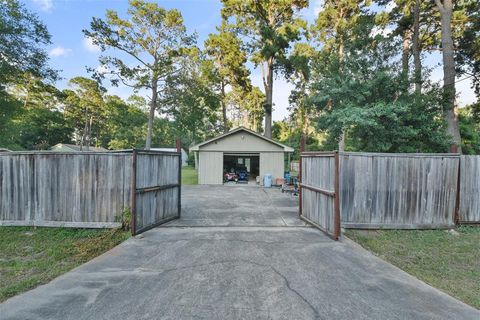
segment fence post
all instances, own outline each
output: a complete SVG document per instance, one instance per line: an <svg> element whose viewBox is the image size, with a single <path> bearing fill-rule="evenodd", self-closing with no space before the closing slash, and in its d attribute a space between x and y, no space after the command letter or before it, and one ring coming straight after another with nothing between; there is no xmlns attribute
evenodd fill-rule
<svg viewBox="0 0 480 320"><path fill-rule="evenodd" d="M179 158L178 179L178 218L182 217L181 216L181 180L182 160L182 153L181 142L180 138L177 138L176 141L176 149L179 154Z"/></svg>
<svg viewBox="0 0 480 320"><path fill-rule="evenodd" d="M299 175L297 180L299 191L299 215L302 216L302 190L301 183L303 182L302 177L302 154L305 150L305 136L302 132L300 142L299 162Z"/></svg>
<svg viewBox="0 0 480 320"><path fill-rule="evenodd" d="M136 235L136 170L137 150L133 148L132 153L132 175L131 198L132 196L131 203L131 231L132 235Z"/></svg>
<svg viewBox="0 0 480 320"><path fill-rule="evenodd" d="M339 171L340 171L339 167L340 163L339 158L339 152L337 151L335 152L335 156L334 189L335 194L334 203L334 235L333 235L335 240L338 240L339 237L341 232L340 227L340 187L339 189L340 178Z"/></svg>
<svg viewBox="0 0 480 320"><path fill-rule="evenodd" d="M458 160L458 166L457 179L456 194L455 205L454 220L454 224L457 225L460 223L460 207L461 187L461 155L459 155Z"/></svg>

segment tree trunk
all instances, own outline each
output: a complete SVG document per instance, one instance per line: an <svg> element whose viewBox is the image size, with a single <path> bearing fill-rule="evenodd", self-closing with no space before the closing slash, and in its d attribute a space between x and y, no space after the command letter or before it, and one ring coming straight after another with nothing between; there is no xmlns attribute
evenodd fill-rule
<svg viewBox="0 0 480 320"><path fill-rule="evenodd" d="M345 151L345 128L342 128L342 132L340 136L340 139L338 145L338 151L342 151L341 152ZM344 48L343 41L340 41L339 50L339 57L341 62L343 62L344 52ZM341 104L341 101L340 102Z"/></svg>
<svg viewBox="0 0 480 320"><path fill-rule="evenodd" d="M228 123L226 106L225 99L226 94L225 93L225 85L223 81L221 83L221 97L220 101L222 110L223 124L223 129L224 133L227 133L229 130Z"/></svg>
<svg viewBox="0 0 480 320"><path fill-rule="evenodd" d="M412 47L414 62L414 72L415 92L420 93L421 91L421 71L420 48L420 42L419 44L420 38L420 0L415 0L414 11L414 18L413 47Z"/></svg>
<svg viewBox="0 0 480 320"><path fill-rule="evenodd" d="M152 97L150 105L149 115L147 129L146 140L145 149L148 150L151 148L151 141L153 125L154 118L157 107L158 90L156 78L152 82Z"/></svg>
<svg viewBox="0 0 480 320"><path fill-rule="evenodd" d="M264 108L265 110L265 125L264 136L268 138L272 138L272 120L273 98L273 60L271 57L267 62L266 76L264 80L265 92L266 96L266 100Z"/></svg>
<svg viewBox="0 0 480 320"><path fill-rule="evenodd" d="M440 0L435 0L436 3L441 15L442 44L444 80L443 88L444 94L443 102L444 108L445 118L447 125L447 132L453 139L450 151L461 153L461 138L459 129L457 109L455 105L455 74L454 51L451 26L452 13L453 9L452 0L443 0L443 6Z"/></svg>
<svg viewBox="0 0 480 320"><path fill-rule="evenodd" d="M411 34L411 30L409 29L405 29L403 33L403 37L402 56L402 69L404 74L408 76L409 70L409 60L410 48Z"/></svg>

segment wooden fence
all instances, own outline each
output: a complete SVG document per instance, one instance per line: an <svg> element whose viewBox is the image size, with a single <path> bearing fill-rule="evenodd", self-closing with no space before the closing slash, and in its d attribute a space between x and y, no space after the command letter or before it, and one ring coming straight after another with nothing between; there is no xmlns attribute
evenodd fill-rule
<svg viewBox="0 0 480 320"><path fill-rule="evenodd" d="M152 228L166 222L180 217L181 203L181 156L179 153L165 152L156 152L140 150L134 150L133 157L134 167L136 168L134 180L133 211L132 230L133 234L137 234Z"/></svg>
<svg viewBox="0 0 480 320"><path fill-rule="evenodd" d="M302 152L301 159L300 174L301 178L299 199L300 203L300 218L324 231L337 241L340 234L339 189L339 181L338 168L339 160L338 153L334 152Z"/></svg>
<svg viewBox="0 0 480 320"><path fill-rule="evenodd" d="M474 156L461 156L460 165L460 174L459 217L460 223L480 223L480 155Z"/></svg>
<svg viewBox="0 0 480 320"><path fill-rule="evenodd" d="M151 193L145 192L152 185L158 187L164 184L180 184L178 166L180 157L179 153L153 152L144 152L138 156L138 162L134 163L135 150L121 152L69 152L65 153L53 152L16 152L0 153L0 225L18 225L81 227L119 227L123 212L130 210L139 214L139 227L144 229L161 218L170 218L180 212L179 208L172 210L173 202L179 207L179 191L175 192L169 188ZM176 174L176 179L171 178ZM148 210L153 210L148 215Z"/></svg>
<svg viewBox="0 0 480 320"><path fill-rule="evenodd" d="M403 228L407 229L452 227L455 223L454 219L456 202L459 162L459 156L450 154L390 154L368 153L342 153L340 157L340 194L342 227L351 228Z"/></svg>

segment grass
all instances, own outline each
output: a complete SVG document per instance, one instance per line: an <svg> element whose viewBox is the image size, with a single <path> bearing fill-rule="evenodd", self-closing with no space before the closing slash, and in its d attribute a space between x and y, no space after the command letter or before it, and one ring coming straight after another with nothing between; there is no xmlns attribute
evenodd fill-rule
<svg viewBox="0 0 480 320"><path fill-rule="evenodd" d="M0 227L0 303L8 298L46 283L58 276L99 255L120 243L129 237L130 233L116 229L106 230L50 228L17 227Z"/></svg>
<svg viewBox="0 0 480 320"><path fill-rule="evenodd" d="M480 310L480 227L460 227L453 233L442 230L383 230L377 231L347 230L345 235L380 257L423 281Z"/></svg>
<svg viewBox="0 0 480 320"><path fill-rule="evenodd" d="M185 166L187 167L183 167L182 169L181 176L182 174L181 181L182 185L196 185L198 184L198 180L197 171L194 167L190 166Z"/></svg>

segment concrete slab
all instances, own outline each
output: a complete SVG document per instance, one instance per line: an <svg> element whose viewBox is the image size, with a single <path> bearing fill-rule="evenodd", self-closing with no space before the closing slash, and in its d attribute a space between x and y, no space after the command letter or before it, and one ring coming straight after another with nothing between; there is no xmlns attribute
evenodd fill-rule
<svg viewBox="0 0 480 320"><path fill-rule="evenodd" d="M185 202L184 217L217 223L228 223L228 211L236 218L237 227L190 227L179 224L150 230L139 237L130 239L103 255L56 279L48 284L8 300L0 305L0 319L265 319L480 319L480 312L429 286L369 253L347 239L335 242L316 229L308 227L282 226L280 220L265 207L269 198L281 208L291 208L292 200L267 190L267 196L255 193L238 192L244 199L243 203L257 213L246 212L248 219L242 220L240 203L233 199L233 209L220 209L224 203L218 195L224 190L213 189L211 201L206 201L201 189L184 190ZM197 203L208 207L200 210L193 204ZM269 225L265 227L250 227L262 223ZM280 216L289 216L290 209L286 210Z"/></svg>
<svg viewBox="0 0 480 320"><path fill-rule="evenodd" d="M182 219L169 222L166 226L268 226L272 227L299 226L306 226L306 223L298 218L298 197L290 194L282 194L278 188L263 188L258 186L242 185L217 186L209 185L203 185L201 186L187 186L182 188Z"/></svg>

